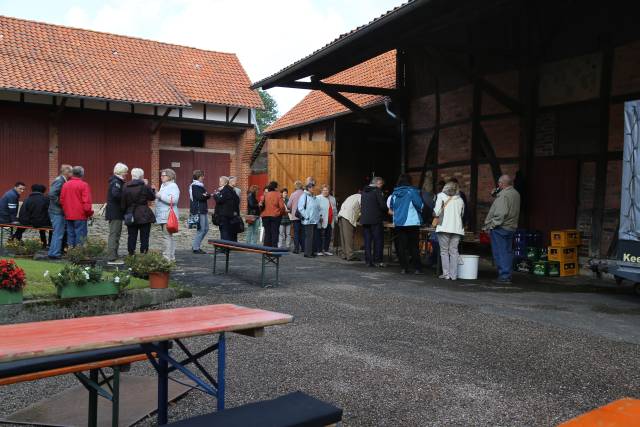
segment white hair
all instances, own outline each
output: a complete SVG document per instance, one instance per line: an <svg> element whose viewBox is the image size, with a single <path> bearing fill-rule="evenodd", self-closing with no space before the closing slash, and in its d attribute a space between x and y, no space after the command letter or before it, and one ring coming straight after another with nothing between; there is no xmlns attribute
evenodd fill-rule
<svg viewBox="0 0 640 427"><path fill-rule="evenodd" d="M225 186L226 185L229 183L229 177L225 176L220 176L219 178L219 182L223 182Z"/></svg>
<svg viewBox="0 0 640 427"><path fill-rule="evenodd" d="M132 179L136 180L145 178L144 177L144 170L140 168L133 168L131 171L131 175Z"/></svg>
<svg viewBox="0 0 640 427"><path fill-rule="evenodd" d="M123 175L127 173L128 173L129 169L127 165L119 162L115 164L113 171L114 175Z"/></svg>

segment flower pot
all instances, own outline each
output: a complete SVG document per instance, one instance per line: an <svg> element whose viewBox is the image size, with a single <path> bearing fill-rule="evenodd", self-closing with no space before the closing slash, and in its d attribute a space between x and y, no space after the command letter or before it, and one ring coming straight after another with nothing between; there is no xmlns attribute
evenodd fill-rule
<svg viewBox="0 0 640 427"><path fill-rule="evenodd" d="M115 295L119 294L119 286L111 281L107 282L89 283L84 285L68 284L61 288L57 289L58 296L63 299L71 298L88 297L96 296Z"/></svg>
<svg viewBox="0 0 640 427"><path fill-rule="evenodd" d="M149 274L149 281L151 289L164 289L168 288L169 280L169 272L154 272Z"/></svg>
<svg viewBox="0 0 640 427"><path fill-rule="evenodd" d="M17 304L22 303L23 297L22 290L16 290L0 289L0 305L7 304Z"/></svg>

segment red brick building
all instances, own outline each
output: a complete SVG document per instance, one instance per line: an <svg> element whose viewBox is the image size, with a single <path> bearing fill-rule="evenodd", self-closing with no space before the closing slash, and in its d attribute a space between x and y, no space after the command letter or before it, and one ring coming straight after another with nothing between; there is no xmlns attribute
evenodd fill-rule
<svg viewBox="0 0 640 427"><path fill-rule="evenodd" d="M394 145L383 153L389 163L398 157L395 170L409 172L420 182L456 176L469 197L473 228L478 231L491 202L489 193L500 173L520 174L523 194L523 226L543 230L576 227L583 233L582 256L611 256L615 247L620 201L624 101L640 98L640 30L633 19L640 13L640 4L625 2L522 1L474 0L413 0L346 34L317 51L254 85L266 89L277 86L311 89L323 92L352 111L350 115L367 135L380 134L386 122ZM392 50L396 54L395 85L370 85L356 75L353 80L337 82L330 80ZM358 153L348 161L358 169L364 147L351 144L363 134L340 135L340 117L331 119L339 129L329 136L334 142L337 165L343 152ZM282 128L268 129L274 136L306 138L309 130L319 127L323 119L314 116L312 124L301 114L302 120L292 120ZM391 111L399 119L389 124L383 108L358 105L355 97L363 94L389 97ZM340 174L336 172L337 193L342 192ZM305 111L307 107L299 104L292 111Z"/></svg>
<svg viewBox="0 0 640 427"><path fill-rule="evenodd" d="M131 167L141 167L152 182L158 185L160 169L170 167L176 171L179 185L184 192L194 169L204 169L207 175L207 185L216 186L218 175L237 175L242 189L246 191L250 155L255 141L255 110L263 107L259 94L249 88L249 79L235 54L209 51L146 40L17 19L0 16L0 157L1 161L0 188L9 188L17 180L48 184L56 176L59 164L84 165L96 204L104 201L107 180L115 163L121 161ZM188 198L181 197L181 206L187 206Z"/></svg>

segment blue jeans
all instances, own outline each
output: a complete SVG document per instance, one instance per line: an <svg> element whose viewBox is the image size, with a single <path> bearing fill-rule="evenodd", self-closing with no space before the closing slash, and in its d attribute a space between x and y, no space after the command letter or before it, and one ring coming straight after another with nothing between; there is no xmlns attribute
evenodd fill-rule
<svg viewBox="0 0 640 427"><path fill-rule="evenodd" d="M48 255L54 257L60 257L62 253L63 240L65 232L65 228L66 222L63 214L53 214L49 214L50 219L53 229L53 233L50 241L50 245Z"/></svg>
<svg viewBox="0 0 640 427"><path fill-rule="evenodd" d="M262 227L262 222L260 217L257 217L252 224L247 225L246 230L246 243L253 244L258 244L259 234Z"/></svg>
<svg viewBox="0 0 640 427"><path fill-rule="evenodd" d="M513 243L514 231L510 231L502 228L494 228L490 233L492 253L497 267L499 279L511 280L513 264Z"/></svg>
<svg viewBox="0 0 640 427"><path fill-rule="evenodd" d="M209 230L208 218L207 214L199 214L199 221L197 233L194 237L192 245L192 250L200 250L201 244Z"/></svg>
<svg viewBox="0 0 640 427"><path fill-rule="evenodd" d="M69 246L74 247L82 243L86 239L88 231L87 228L87 220L67 220L66 223L67 228L68 242Z"/></svg>

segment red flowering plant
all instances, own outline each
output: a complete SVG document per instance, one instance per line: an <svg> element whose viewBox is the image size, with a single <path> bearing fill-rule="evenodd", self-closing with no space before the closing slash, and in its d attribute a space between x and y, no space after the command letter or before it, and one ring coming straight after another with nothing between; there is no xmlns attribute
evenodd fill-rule
<svg viewBox="0 0 640 427"><path fill-rule="evenodd" d="M0 289L4 289L15 292L20 291L25 287L26 284L25 271L17 265L14 260L1 259L0 262Z"/></svg>

